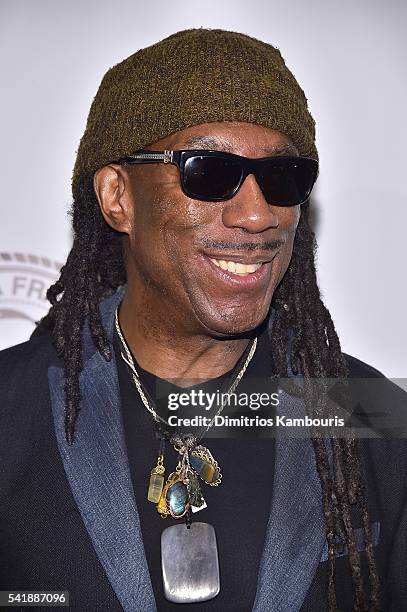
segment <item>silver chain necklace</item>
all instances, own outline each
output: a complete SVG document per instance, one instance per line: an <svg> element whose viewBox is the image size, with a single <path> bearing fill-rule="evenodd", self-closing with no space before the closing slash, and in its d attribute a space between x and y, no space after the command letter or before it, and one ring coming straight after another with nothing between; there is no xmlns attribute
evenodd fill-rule
<svg viewBox="0 0 407 612"><path fill-rule="evenodd" d="M117 307L115 313L115 327L126 354L121 353L122 358L132 371L132 377L143 404L150 413L156 422L160 421L168 426L170 425L167 420L160 416L150 403L145 393L138 373L135 367L133 358L129 348L121 330L118 318L118 311L119 307ZM257 347L257 336L253 341L246 359L232 384L226 392L226 399L222 399L220 407L207 426L202 431L196 440L201 439L212 426L215 421L216 417L220 415L229 398L235 391L240 381L246 372L247 368L253 357Z"/></svg>
<svg viewBox="0 0 407 612"><path fill-rule="evenodd" d="M215 531L212 525L202 522L192 522L191 512L198 512L206 507L199 483L199 478L211 486L218 486L222 478L220 468L210 451L198 443L213 424L216 418L222 411L227 400L236 389L254 355L257 345L256 337L243 364L226 394L222 395L221 405L206 427L196 436L191 433L183 434L175 433L168 439L181 458L175 471L169 475L164 486L164 448L165 442L162 437L156 466L151 471L147 500L155 503L158 512L163 519L170 515L174 518L181 518L185 515L187 529L179 524L168 527L161 533L161 559L164 594L167 600L176 603L196 603L206 601L216 597L220 590L220 579L218 553ZM121 352L121 357L130 369L135 386L144 405L159 428L159 421L170 427L168 421L159 415L149 400L144 390L131 353L120 327L117 307L115 313L115 327L125 353Z"/></svg>

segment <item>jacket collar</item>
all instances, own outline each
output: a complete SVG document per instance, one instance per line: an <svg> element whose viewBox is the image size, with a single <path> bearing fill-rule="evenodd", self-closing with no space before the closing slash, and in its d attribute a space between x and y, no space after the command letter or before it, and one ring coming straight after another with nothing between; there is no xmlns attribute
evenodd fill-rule
<svg viewBox="0 0 407 612"><path fill-rule="evenodd" d="M64 380L62 368L51 366L48 371L51 400L56 436L65 471L75 500L95 550L109 580L125 612L135 612L141 609L153 612L156 607L141 534L140 521L133 492L121 414L117 370L113 351L112 360L108 363L95 348L87 323L83 332L84 367L80 376L81 408L77 421L75 444L70 447L66 444L64 430ZM275 473L271 508L263 552L260 564L257 590L253 612L292 612L299 610L313 579L325 541L325 529L321 503L321 492L310 439L290 439L285 437L276 439ZM113 295L103 301L100 307L103 324L109 338L113 337L115 308L122 300L125 290L123 286ZM280 398L279 409L288 416L304 412L300 402L283 393Z"/></svg>

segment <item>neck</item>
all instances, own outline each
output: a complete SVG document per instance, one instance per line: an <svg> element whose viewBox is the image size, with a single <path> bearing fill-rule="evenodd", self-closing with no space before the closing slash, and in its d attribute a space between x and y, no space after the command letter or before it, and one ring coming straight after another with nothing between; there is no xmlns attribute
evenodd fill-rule
<svg viewBox="0 0 407 612"><path fill-rule="evenodd" d="M145 314L141 315L137 305L132 303L127 291L119 309L119 323L128 346L140 366L147 371L163 379L177 379L177 386L190 386L192 379L206 380L220 376L231 370L240 358L250 342L248 338L219 339L203 333L175 330L168 327L168 321L160 320L153 320L142 310Z"/></svg>

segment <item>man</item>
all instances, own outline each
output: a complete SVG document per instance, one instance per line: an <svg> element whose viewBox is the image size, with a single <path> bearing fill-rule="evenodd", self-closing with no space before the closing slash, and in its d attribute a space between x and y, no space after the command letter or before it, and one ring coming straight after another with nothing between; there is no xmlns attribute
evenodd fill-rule
<svg viewBox="0 0 407 612"><path fill-rule="evenodd" d="M345 377L376 378L381 374L342 352L330 315L320 299L314 267L314 237L307 220L308 200L318 169L314 127L302 90L274 47L241 34L212 30L187 30L129 57L106 74L94 100L78 153L73 178L73 246L59 280L47 292L52 306L29 342L1 353L2 450L7 448L2 477L1 588L12 590L70 591L70 606L82 610L277 610L402 610L407 598L403 569L406 559L405 444L396 440L326 439L316 431L299 439L263 437L257 428L252 437L206 439L207 431L185 435L169 428L158 390L165 386L164 398L197 389L222 388L230 395L246 380L285 378L304 380ZM310 407L309 395L282 394L285 414ZM387 386L393 404L404 401L391 385Z"/></svg>

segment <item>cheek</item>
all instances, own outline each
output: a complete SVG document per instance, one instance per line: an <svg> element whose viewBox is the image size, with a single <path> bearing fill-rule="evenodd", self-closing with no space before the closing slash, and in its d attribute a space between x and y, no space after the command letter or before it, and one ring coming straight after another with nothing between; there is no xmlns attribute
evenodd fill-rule
<svg viewBox="0 0 407 612"><path fill-rule="evenodd" d="M135 210L133 232L130 238L132 251L139 262L154 268L155 274L164 273L174 275L174 264L178 268L185 259L190 256L193 237L203 227L207 226L207 210L200 204L179 193L179 189L168 189L163 193L162 189L158 189L150 193L149 198L143 199L142 206Z"/></svg>

